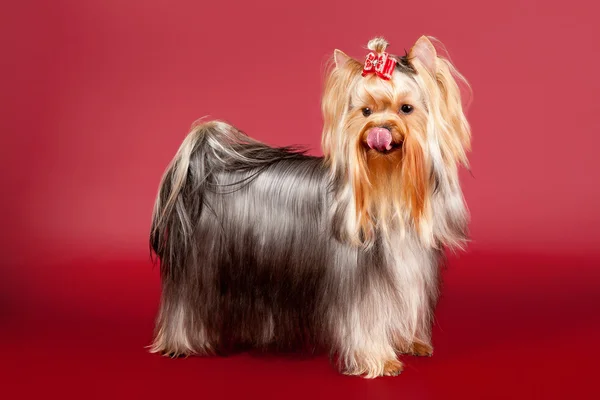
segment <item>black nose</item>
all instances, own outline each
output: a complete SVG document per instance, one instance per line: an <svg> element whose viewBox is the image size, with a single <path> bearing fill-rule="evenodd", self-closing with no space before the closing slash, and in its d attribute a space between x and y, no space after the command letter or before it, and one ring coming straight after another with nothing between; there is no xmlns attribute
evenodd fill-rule
<svg viewBox="0 0 600 400"><path fill-rule="evenodd" d="M386 129L391 132L392 128L390 125L381 125L380 128L382 128Z"/></svg>

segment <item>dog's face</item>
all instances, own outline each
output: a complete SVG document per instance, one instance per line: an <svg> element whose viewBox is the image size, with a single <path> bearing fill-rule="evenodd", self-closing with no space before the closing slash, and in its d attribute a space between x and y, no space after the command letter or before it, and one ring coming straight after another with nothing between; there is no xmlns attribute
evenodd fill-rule
<svg viewBox="0 0 600 400"><path fill-rule="evenodd" d="M358 168L355 178L355 187L361 189L363 203L358 208L364 210L362 223L373 222L374 216L388 220L394 218L393 202L401 200L406 204L411 204L411 209L417 221L424 211L430 165L425 154L426 150L427 111L423 94L415 81L413 73L396 69L389 80L384 80L375 75L369 75L356 80L354 86L349 94L349 108L346 118L346 132L348 146L356 146L356 161ZM405 186L410 186L410 190L402 190Z"/></svg>
<svg viewBox="0 0 600 400"><path fill-rule="evenodd" d="M423 36L405 57L389 56L397 62L388 80L374 73L365 75L363 68L365 64L349 57L339 50L334 53L335 66L327 81L322 104L324 117L323 146L324 154L337 176L350 182L354 193L358 235L365 237L377 226L384 229L394 220L403 221L410 217L416 227L432 218L429 205L431 193L436 184L435 168L456 168L456 163L465 160L464 153L468 143L469 134L460 102L460 92L453 78L450 64L439 58L431 42ZM370 41L370 49L382 53L388 43Z"/></svg>
<svg viewBox="0 0 600 400"><path fill-rule="evenodd" d="M412 131L418 131L422 132L426 130L427 112L422 94L413 78L408 74L396 70L389 81L382 80L375 75L371 75L358 80L349 96L348 126L347 134L356 135L356 139L364 150L365 156L370 158L387 157L396 157L402 150L404 142Z"/></svg>

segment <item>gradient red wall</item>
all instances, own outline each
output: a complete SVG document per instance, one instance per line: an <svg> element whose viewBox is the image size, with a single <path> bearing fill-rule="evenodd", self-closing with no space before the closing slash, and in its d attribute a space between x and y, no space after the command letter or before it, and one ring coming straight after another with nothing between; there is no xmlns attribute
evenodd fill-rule
<svg viewBox="0 0 600 400"><path fill-rule="evenodd" d="M469 114L474 136L471 160L474 179L465 174L464 187L472 214L472 235L478 246L561 251L591 251L598 242L600 220L597 151L599 141L597 64L595 12L561 2L456 2L364 4L348 1L293 5L283 2L235 3L148 1L65 1L57 2L12 3L13 12L4 13L3 95L2 172L6 190L3 200L11 230L4 230L9 259L40 261L89 253L103 257L115 252L139 255L145 252L149 215L160 175L194 120L205 115L226 119L253 136L274 145L296 143L311 146L319 154L321 118L319 104L324 62L336 47L361 59L368 39L383 34L391 43L390 51L403 52L422 34L431 34L442 40L459 70L471 81L475 96ZM34 238L38 252L26 252Z"/></svg>
<svg viewBox="0 0 600 400"><path fill-rule="evenodd" d="M591 288L600 249L600 187L599 182L600 104L598 4L590 1L447 1L406 2L324 1L285 2L131 1L45 1L6 2L0 15L2 125L0 151L3 218L1 303L6 315L20 316L26 302L30 313L74 313L81 319L100 314L109 320L119 311L125 320L138 312L146 316L142 326L149 329L159 293L156 274L147 263L147 237L153 202L161 174L195 119L205 116L227 120L254 137L273 145L303 144L320 154L320 100L324 63L336 47L357 58L364 58L366 42L375 35L384 35L391 44L390 52L402 53L422 34L434 35L445 44L456 66L473 86L474 100L468 115L473 128L472 173L462 175L466 199L472 213L472 252L494 255L494 263L479 255L464 287L511 284L515 275L521 288L539 285L540 276L552 276L558 282L580 279ZM523 261L519 254L539 255L545 262ZM554 256L565 262L548 263ZM497 262L499 254L508 265Z"/></svg>

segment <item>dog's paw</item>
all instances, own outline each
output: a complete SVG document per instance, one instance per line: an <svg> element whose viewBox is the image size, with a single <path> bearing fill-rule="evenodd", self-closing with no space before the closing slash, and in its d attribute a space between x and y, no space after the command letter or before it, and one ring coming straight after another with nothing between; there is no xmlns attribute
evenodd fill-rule
<svg viewBox="0 0 600 400"><path fill-rule="evenodd" d="M420 343L413 343L409 352L409 354L417 356L426 356L431 357L433 354L433 347L429 345Z"/></svg>
<svg viewBox="0 0 600 400"><path fill-rule="evenodd" d="M341 370L344 375L360 376L366 379L372 379L383 376L398 376L403 370L403 363L397 359L392 359L381 363L376 361L365 364L355 364L348 368Z"/></svg>
<svg viewBox="0 0 600 400"><path fill-rule="evenodd" d="M397 376L401 374L404 368L402 362L396 359L394 360L387 361L384 365L384 369L383 374L385 376Z"/></svg>

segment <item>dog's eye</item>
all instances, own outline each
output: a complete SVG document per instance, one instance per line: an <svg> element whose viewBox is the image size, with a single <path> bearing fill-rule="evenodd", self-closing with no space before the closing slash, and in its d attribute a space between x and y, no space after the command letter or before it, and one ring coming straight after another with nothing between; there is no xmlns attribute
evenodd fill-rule
<svg viewBox="0 0 600 400"><path fill-rule="evenodd" d="M408 114L407 115L412 113L414 109L412 105L408 104L404 104L400 107L400 111L404 114Z"/></svg>
<svg viewBox="0 0 600 400"><path fill-rule="evenodd" d="M371 115L372 114L372 110L369 108L363 108L362 111L363 116L367 117Z"/></svg>

